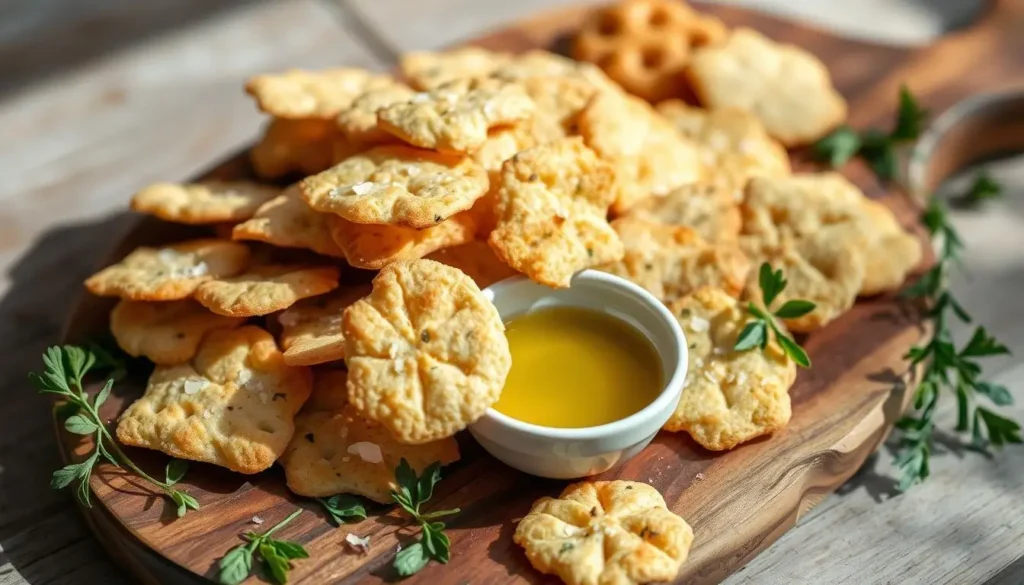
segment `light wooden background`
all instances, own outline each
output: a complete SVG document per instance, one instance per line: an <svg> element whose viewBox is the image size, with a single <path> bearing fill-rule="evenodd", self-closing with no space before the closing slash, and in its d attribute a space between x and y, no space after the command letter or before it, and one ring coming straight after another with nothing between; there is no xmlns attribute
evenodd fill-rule
<svg viewBox="0 0 1024 585"><path fill-rule="evenodd" d="M291 66L357 65L381 69L390 67L399 51L442 46L566 0L0 0L0 357L0 584L128 583L85 528L68 495L48 490L49 473L59 465L45 402L30 392L25 373L37 367L42 348L56 340L66 312L80 290L80 282L127 225L114 216L134 189L154 180L186 178L248 142L258 131L259 118L239 88L249 74ZM851 584L1024 584L1024 448L1011 449L993 461L960 448L952 435L940 434L930 482L905 496L894 496L890 453L884 450L841 490L803 518L800 525L729 580L730 584L792 583ZM1020 355L1024 354L1024 245L1024 157L992 163L989 170L1008 187L1007 198L981 211L956 215L967 244L970 275L954 285L975 316ZM746 0L742 1L838 28L849 34L901 43L920 43L971 20L979 5L971 0ZM1024 365L1009 357L992 363L993 380L1020 390ZM945 396L944 420L952 427L952 396ZM946 191L962 189L969 175L947 185ZM1009 409L1024 419L1024 406Z"/></svg>

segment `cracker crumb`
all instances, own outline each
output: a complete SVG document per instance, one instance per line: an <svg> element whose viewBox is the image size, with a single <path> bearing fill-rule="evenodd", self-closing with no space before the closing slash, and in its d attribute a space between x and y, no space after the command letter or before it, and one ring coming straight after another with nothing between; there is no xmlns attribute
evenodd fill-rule
<svg viewBox="0 0 1024 585"><path fill-rule="evenodd" d="M370 537L361 537L349 532L345 538L346 542L351 547L358 552L365 555L369 550Z"/></svg>
<svg viewBox="0 0 1024 585"><path fill-rule="evenodd" d="M348 445L347 452L358 456L364 461L370 463L378 464L383 462L382 452L380 446L371 442L358 442Z"/></svg>

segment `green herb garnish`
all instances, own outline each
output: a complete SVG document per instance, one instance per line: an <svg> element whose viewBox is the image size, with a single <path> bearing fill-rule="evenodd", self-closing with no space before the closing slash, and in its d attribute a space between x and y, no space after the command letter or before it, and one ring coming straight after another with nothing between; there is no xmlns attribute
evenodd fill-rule
<svg viewBox="0 0 1024 585"><path fill-rule="evenodd" d="M900 431L899 448L895 462L901 473L899 489L905 491L928 477L934 418L941 390L946 389L956 394L958 403L957 432L971 431L973 448L987 451L989 447L1000 447L1009 443L1021 443L1020 424L978 404L983 397L997 407L1012 404L1012 396L1005 386L984 381L978 359L1010 353L1007 347L996 340L982 327L977 327L966 345L959 349L955 346L949 326L952 319L970 324L971 317L948 289L949 276L954 265L959 264L963 242L950 221L945 207L934 198L921 219L933 238L940 244L936 264L912 286L904 291L904 295L924 299L930 309L926 316L932 321L934 332L930 341L910 349L906 356L914 367L920 363L924 369L914 397L913 412L896 423Z"/></svg>
<svg viewBox="0 0 1024 585"><path fill-rule="evenodd" d="M752 303L748 303L747 312L755 318L746 324L738 336L734 347L735 351L748 351L758 346L762 351L768 346L772 332L780 347L794 362L802 367L810 367L811 363L807 353L799 344L780 329L776 319L794 319L810 313L816 306L813 302L802 300L789 300L773 313L770 308L773 302L785 288L787 284L781 270L773 271L770 265L766 262L759 267L759 283L762 293L763 309Z"/></svg>
<svg viewBox="0 0 1024 585"><path fill-rule="evenodd" d="M325 498L317 498L317 500L331 518L335 524L339 526L344 523L354 523L363 520L367 517L365 508L362 502L356 497L350 494L340 494Z"/></svg>
<svg viewBox="0 0 1024 585"><path fill-rule="evenodd" d="M278 584L286 584L288 579L288 572L291 568L291 560L309 558L308 553L302 545L294 542L271 539L272 534L289 523L303 512L299 508L279 523L262 534L248 532L241 536L248 542L230 550L219 562L218 582L224 585L236 585L246 579L252 571L254 558L258 557L269 576Z"/></svg>
<svg viewBox="0 0 1024 585"><path fill-rule="evenodd" d="M167 465L164 481L160 481L145 473L127 457L106 427L99 414L99 409L110 395L115 379L111 377L92 399L84 390L83 380L92 369L108 369L116 374L124 371L124 364L107 352L98 353L75 346L49 347L43 355L44 369L42 373L31 372L28 377L40 393L59 396L65 402L57 407L57 416L63 419L64 428L69 432L94 438L95 448L83 462L68 465L54 472L50 484L52 489L63 489L77 482L76 493L80 503L91 508L91 489L89 483L94 468L101 458L118 467L127 467L147 482L159 488L176 506L178 517L182 517L189 509L198 510L200 506L196 499L183 491L173 489L174 485L181 480L187 469L187 462L174 460Z"/></svg>
<svg viewBox="0 0 1024 585"><path fill-rule="evenodd" d="M974 181L968 190L959 196L953 199L953 203L958 207L971 208L976 207L988 200L1001 197L1003 193L1002 185L997 182L989 175L987 171L982 170L975 176Z"/></svg>
<svg viewBox="0 0 1024 585"><path fill-rule="evenodd" d="M420 512L421 506L431 498L435 484L440 480L440 462L433 462L418 478L412 468L403 457L395 471L396 483L399 489L390 491L391 498L421 526L421 539L399 551L395 558L393 565L398 574L403 577L413 575L425 567L431 559L443 564L450 560L450 542L448 536L444 533L445 523L432 520L441 517L459 513L459 508L425 513Z"/></svg>
<svg viewBox="0 0 1024 585"><path fill-rule="evenodd" d="M921 107L906 86L901 86L897 116L894 126L888 133L878 129L869 129L860 133L845 125L838 128L813 145L812 150L817 159L827 163L832 167L839 167L855 156L859 156L866 161L881 181L888 182L895 178L898 170L897 147L913 142L920 136L929 112Z"/></svg>

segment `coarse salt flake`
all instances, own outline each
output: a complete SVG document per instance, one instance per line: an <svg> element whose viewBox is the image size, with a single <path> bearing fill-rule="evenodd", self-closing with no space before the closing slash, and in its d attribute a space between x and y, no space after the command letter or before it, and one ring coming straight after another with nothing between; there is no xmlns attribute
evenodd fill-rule
<svg viewBox="0 0 1024 585"><path fill-rule="evenodd" d="M374 189L374 182L363 182L354 185L350 188L352 192L357 195L364 195L368 193Z"/></svg>
<svg viewBox="0 0 1024 585"><path fill-rule="evenodd" d="M710 324L708 320L705 319L698 316L692 316L689 322L689 327L692 331L697 332L703 332L708 330Z"/></svg>
<svg viewBox="0 0 1024 585"><path fill-rule="evenodd" d="M352 533L348 533L345 538L346 542L355 550L364 554L368 552L369 548L370 537L361 537Z"/></svg>
<svg viewBox="0 0 1024 585"><path fill-rule="evenodd" d="M414 94L410 99L410 103L424 103L430 101L431 98L428 92L420 92Z"/></svg>
<svg viewBox="0 0 1024 585"><path fill-rule="evenodd" d="M184 383L183 387L185 395L193 395L204 389L209 385L209 381L204 379L187 379Z"/></svg>
<svg viewBox="0 0 1024 585"><path fill-rule="evenodd" d="M261 525L264 521L260 516L256 515L254 515L251 519L252 524Z"/></svg>
<svg viewBox="0 0 1024 585"><path fill-rule="evenodd" d="M252 378L252 371L246 368L241 368L236 377L236 384L239 386L243 386L247 384Z"/></svg>
<svg viewBox="0 0 1024 585"><path fill-rule="evenodd" d="M364 461L370 463L378 464L383 462L383 456L380 446L373 442L355 442L347 447L347 452L358 456Z"/></svg>

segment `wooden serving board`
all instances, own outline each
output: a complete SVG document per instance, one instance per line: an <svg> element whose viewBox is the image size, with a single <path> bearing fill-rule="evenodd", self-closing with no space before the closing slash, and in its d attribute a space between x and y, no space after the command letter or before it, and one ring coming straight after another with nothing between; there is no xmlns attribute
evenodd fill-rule
<svg viewBox="0 0 1024 585"><path fill-rule="evenodd" d="M642 454L598 479L620 478L650 482L664 495L669 506L693 526L696 540L677 582L716 583L738 569L795 524L801 515L848 479L878 446L906 406L913 384L901 355L925 334L916 311L892 295L862 300L847 314L804 340L815 367L801 372L792 391L793 417L786 430L719 455L702 449L684 434L662 433ZM270 527L300 505L308 510L276 536L305 544L312 558L294 564L292 583L380 582L394 579L389 565L397 547L412 534L389 507L372 506L370 520L336 529L328 523L316 503L287 493L279 468L250 477L195 463L181 486L201 502L202 510L177 520L171 507L130 474L102 465L91 481L96 501L84 516L113 555L144 583L194 583L215 577L218 558L239 543L238 534L255 528L250 519L259 514ZM898 87L905 82L928 108L938 112L973 93L1024 84L1024 34L1022 1L998 0L976 24L923 49L894 48L843 39L823 31L746 10L715 6L705 8L733 26L751 26L778 40L800 45L818 55L829 66L836 84L850 102L850 123L856 127L891 124ZM435 563L407 581L437 584L536 582L558 582L533 570L511 538L516 524L537 497L557 494L567 483L534 478L510 469L487 455L469 436L459 436L464 459L446 470L430 506L463 509L450 523L452 559L446 567ZM586 9L574 9L532 18L479 39L474 44L507 51L559 47L584 16ZM86 296L74 311L65 338L70 344L106 332L110 301ZM947 173L983 152L975 138L972 149L932 147L937 162L916 160L922 179L918 189L930 189ZM906 226L915 226L918 212L906 197L884 192L864 167L853 164L843 171L867 192L889 204ZM191 229L142 220L114 254L111 261L137 246L185 238ZM142 368L117 385L101 413L111 421L144 389L147 372ZM235 179L250 175L244 152L203 176ZM131 448L128 453L149 473L160 476L167 459L160 454ZM76 461L93 446L59 429L65 458ZM343 544L348 531L371 538L370 554L359 557ZM797 152L797 167L809 168Z"/></svg>

